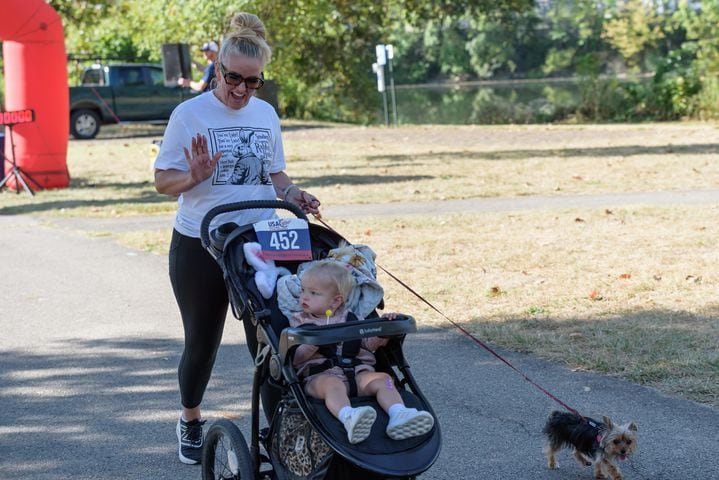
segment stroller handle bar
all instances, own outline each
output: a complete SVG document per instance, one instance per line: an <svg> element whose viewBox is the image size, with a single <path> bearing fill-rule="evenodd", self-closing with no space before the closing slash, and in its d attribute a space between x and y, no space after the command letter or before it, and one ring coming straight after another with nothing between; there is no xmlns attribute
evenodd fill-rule
<svg viewBox="0 0 719 480"><path fill-rule="evenodd" d="M250 200L220 205L213 208L206 213L201 223L200 230L201 241L204 249L210 245L209 230L210 224L215 217L221 214L226 213L243 210L256 209L282 209L293 213L296 217L307 221L308 219L304 212L297 206L289 202L277 200Z"/></svg>
<svg viewBox="0 0 719 480"><path fill-rule="evenodd" d="M417 331L415 319L408 315L398 315L394 320L380 319L368 319L324 326L308 325L287 328L282 331L279 344L279 351L283 364L289 350L293 347L301 344L316 345L326 345L346 341L377 336L384 337L400 336Z"/></svg>

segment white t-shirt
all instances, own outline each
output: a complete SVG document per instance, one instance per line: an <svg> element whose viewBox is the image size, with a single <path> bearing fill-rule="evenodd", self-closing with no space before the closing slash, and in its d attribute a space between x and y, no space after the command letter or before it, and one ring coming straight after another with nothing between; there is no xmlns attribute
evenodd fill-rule
<svg viewBox="0 0 719 480"><path fill-rule="evenodd" d="M276 200L276 193L269 174L285 170L285 161L278 117L273 107L265 101L252 97L246 106L238 110L227 107L211 92L206 92L182 103L173 111L166 129L160 150L154 165L156 169L190 171L182 147L190 151L192 138L199 133L207 137L210 157L222 150L222 155L210 177L190 190L181 194L178 199L179 205L174 226L177 231L187 236L199 238L201 221L206 213L215 206L247 200ZM251 209L219 215L212 222L211 229L229 220L244 225L275 217L274 211L269 209Z"/></svg>

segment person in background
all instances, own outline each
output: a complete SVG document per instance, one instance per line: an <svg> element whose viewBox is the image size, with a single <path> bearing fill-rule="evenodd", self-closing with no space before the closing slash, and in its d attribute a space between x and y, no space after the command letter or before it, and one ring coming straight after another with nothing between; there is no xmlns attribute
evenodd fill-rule
<svg viewBox="0 0 719 480"><path fill-rule="evenodd" d="M185 87L189 87L198 92L203 92L211 90L212 86L212 82L215 77L215 62L218 56L219 48L216 42L212 41L208 41L200 48L209 64L205 65L196 62L192 62L196 67L203 72L202 78L197 82L182 77L178 79L178 85Z"/></svg>
<svg viewBox="0 0 719 480"><path fill-rule="evenodd" d="M184 332L184 347L178 370L181 410L176 426L180 461L187 464L200 464L203 441L201 404L213 367L222 336L229 303L222 270L212 256L201 246L200 225L206 213L215 206L249 200L274 200L278 198L299 206L308 214L319 214L319 199L295 185L285 171L285 161L279 119L273 106L254 96L264 83L263 71L271 56L264 25L255 14L241 13L233 17L215 61L216 84L209 93L195 96L177 106L170 117L155 164L155 188L160 193L179 197L169 253L169 275L182 320ZM217 215L210 228L229 222L246 225L278 217L273 209L248 209ZM250 322L244 322L250 353L256 355L256 336ZM257 175L236 176L250 159L254 163ZM239 154L251 150L252 156Z"/></svg>

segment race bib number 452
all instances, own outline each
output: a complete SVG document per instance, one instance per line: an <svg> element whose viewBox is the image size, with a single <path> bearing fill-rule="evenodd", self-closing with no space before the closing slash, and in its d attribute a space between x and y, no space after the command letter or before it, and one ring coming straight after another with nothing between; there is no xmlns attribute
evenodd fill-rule
<svg viewBox="0 0 719 480"><path fill-rule="evenodd" d="M308 225L307 221L297 218L289 219L275 219L258 222L253 225L262 249L264 258L274 260L312 260L312 255Z"/></svg>

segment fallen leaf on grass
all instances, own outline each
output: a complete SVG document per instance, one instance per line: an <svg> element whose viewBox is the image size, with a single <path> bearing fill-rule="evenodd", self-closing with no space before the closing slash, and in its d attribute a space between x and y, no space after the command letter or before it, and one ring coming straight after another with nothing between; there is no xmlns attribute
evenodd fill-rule
<svg viewBox="0 0 719 480"><path fill-rule="evenodd" d="M488 294L490 296L497 296L502 294L503 292L500 287L496 286L494 286L489 289Z"/></svg>
<svg viewBox="0 0 719 480"><path fill-rule="evenodd" d="M576 217L575 220L576 223L585 223L585 220L579 217Z"/></svg>
<svg viewBox="0 0 719 480"><path fill-rule="evenodd" d="M605 214L608 215L613 215L613 211L609 210L610 209L605 209Z"/></svg>
<svg viewBox="0 0 719 480"><path fill-rule="evenodd" d="M695 283L701 283L702 281L702 276L700 276L688 275L685 279L685 280L694 282Z"/></svg>
<svg viewBox="0 0 719 480"><path fill-rule="evenodd" d="M621 279L629 279L631 278L631 274L627 273L623 273L619 275L620 280Z"/></svg>
<svg viewBox="0 0 719 480"><path fill-rule="evenodd" d="M594 289L589 293L588 298L593 301L599 301L603 299L603 298L596 289Z"/></svg>
<svg viewBox="0 0 719 480"><path fill-rule="evenodd" d="M657 281L660 281L662 278L662 276L658 274L654 275L653 274L653 279Z"/></svg>

